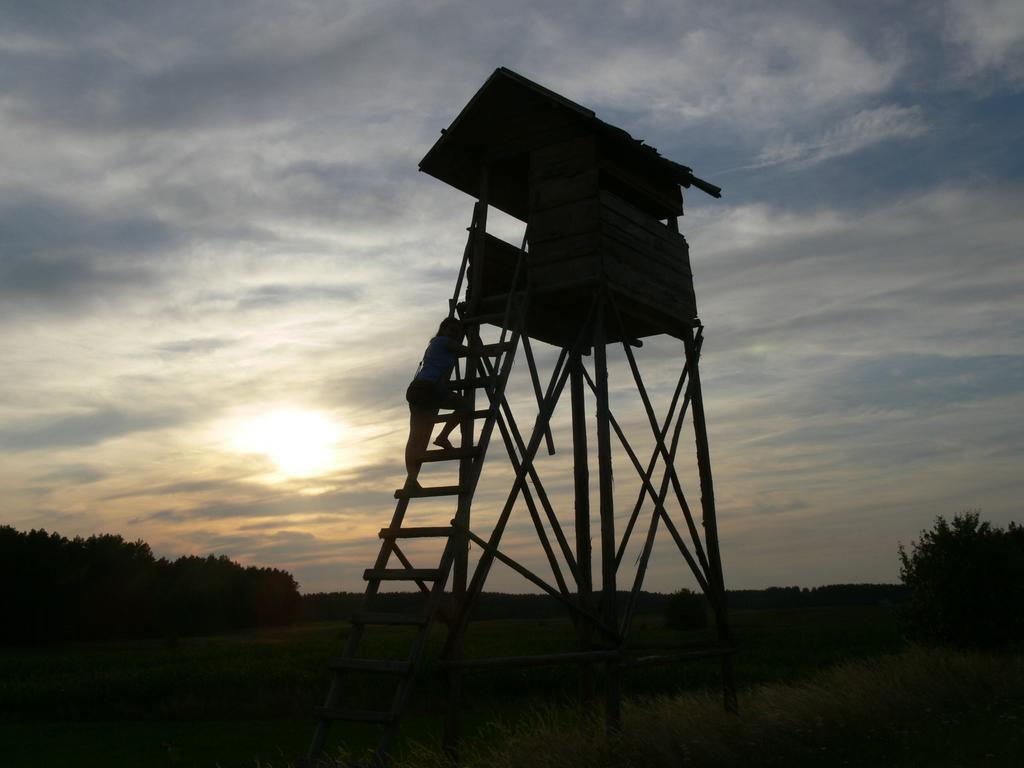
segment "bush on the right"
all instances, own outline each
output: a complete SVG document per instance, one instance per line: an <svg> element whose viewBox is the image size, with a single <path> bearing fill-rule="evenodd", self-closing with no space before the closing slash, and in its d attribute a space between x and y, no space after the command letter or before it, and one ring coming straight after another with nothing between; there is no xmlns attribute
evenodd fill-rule
<svg viewBox="0 0 1024 768"><path fill-rule="evenodd" d="M665 605L664 610L665 626L670 629L692 630L705 628L708 624L707 601L704 595L682 587L671 595Z"/></svg>
<svg viewBox="0 0 1024 768"><path fill-rule="evenodd" d="M1011 522L1005 530L980 520L978 511L965 511L949 521L939 515L932 529L921 532L920 540L912 543L909 553L901 544L899 548L901 578L909 589L909 598L902 613L909 638L925 643L970 648L998 647L1024 642L1024 527Z"/></svg>

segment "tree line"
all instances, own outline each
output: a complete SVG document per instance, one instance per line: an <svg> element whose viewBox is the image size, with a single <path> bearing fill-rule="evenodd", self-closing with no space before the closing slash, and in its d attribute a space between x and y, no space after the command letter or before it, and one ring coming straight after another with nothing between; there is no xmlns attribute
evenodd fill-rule
<svg viewBox="0 0 1024 768"><path fill-rule="evenodd" d="M907 588L900 584L838 584L812 588L790 587L773 587L762 589L727 590L727 604L730 609L777 609L834 606L875 605L884 602L897 603L906 598ZM474 619L555 618L567 615L565 607L557 599L545 594L513 594L486 592L481 594L473 615ZM363 593L349 592L303 594L302 619L308 621L346 619L359 610ZM374 608L378 610L410 611L419 608L422 597L416 593L380 593L374 597ZM673 595L642 591L636 597L636 612L641 613L664 613ZM625 605L629 593L619 592L620 605Z"/></svg>
<svg viewBox="0 0 1024 768"><path fill-rule="evenodd" d="M155 557L146 541L129 542L117 534L69 538L42 530L20 532L9 526L0 526L0 644L15 645L137 637L165 637L210 634L247 628L291 623L298 618L302 599L292 574L278 569L243 566L224 556L185 556L172 560Z"/></svg>
<svg viewBox="0 0 1024 768"><path fill-rule="evenodd" d="M172 560L155 557L146 542L109 534L71 538L42 530L21 531L0 525L0 644L17 645L139 637L194 636L297 622L347 619L361 607L362 592L300 593L294 577L285 570L240 565L225 556L185 556ZM900 602L907 594L906 586L893 584L843 584L812 588L784 587L726 592L730 609L765 609L876 604L883 601ZM540 619L564 617L565 609L560 602L545 594L511 594L490 592L482 594L474 612L474 619ZM423 597L415 593L381 593L374 598L374 610L415 611ZM665 613L672 595L642 591L635 601L639 613ZM624 605L628 595L620 593Z"/></svg>

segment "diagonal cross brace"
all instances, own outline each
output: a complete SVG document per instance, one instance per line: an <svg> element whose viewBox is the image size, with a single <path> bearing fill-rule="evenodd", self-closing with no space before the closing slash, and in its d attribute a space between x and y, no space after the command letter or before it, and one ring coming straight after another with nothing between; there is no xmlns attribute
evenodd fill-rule
<svg viewBox="0 0 1024 768"><path fill-rule="evenodd" d="M609 411L609 422L615 432L641 480L651 497L655 502L655 513L661 516L677 544L680 551L703 590L707 591L707 578L680 536L663 505L663 500L659 500L659 495L654 488L650 478L644 471L633 449L613 414ZM584 375L592 389L595 385L584 368Z"/></svg>
<svg viewBox="0 0 1024 768"><path fill-rule="evenodd" d="M639 493L622 538L616 557L616 568L620 565L628 542L647 494L647 486L642 484ZM662 425L660 433L663 438L668 434L679 396L687 379L688 365L684 364L671 400L668 412ZM645 476L651 478L656 467L659 453L656 447L649 461ZM687 389L687 394L679 418L680 424L685 416L689 398L689 389ZM697 343L699 348L701 339L698 335Z"/></svg>
<svg viewBox="0 0 1024 768"><path fill-rule="evenodd" d="M464 631L471 610L478 599L484 583L495 558L496 551L516 500L525 483L527 475L543 437L544 427L549 423L560 395L568 378L569 366L562 365L554 371L539 415L511 489L485 549L478 562L467 591L463 609L452 632L447 640L441 655L446 656ZM597 296L595 296L571 352L577 352L582 346L597 304ZM499 402L493 402L491 408L497 408Z"/></svg>
<svg viewBox="0 0 1024 768"><path fill-rule="evenodd" d="M578 584L579 580L579 573L576 561L535 467L531 462L528 470L530 479L534 486L545 512L547 518L571 573ZM506 396L502 393L501 400L501 410L504 414L511 436L520 455L525 455L526 447ZM556 370L560 370L564 358L560 357ZM483 359L482 364L489 368L492 364ZM518 471L517 461L512 460L514 470ZM562 354L567 354L564 348Z"/></svg>
<svg viewBox="0 0 1024 768"><path fill-rule="evenodd" d="M678 501L682 509L689 531L694 543L695 552L705 572L711 572L701 539L673 464L673 460L660 436L656 416L631 348L626 340L627 336L624 324L613 297L611 299L612 305L617 317L623 337L623 348L652 429L655 436L657 450L662 456ZM692 394L692 383L694 379L693 367L691 364L690 371L691 386L690 390Z"/></svg>

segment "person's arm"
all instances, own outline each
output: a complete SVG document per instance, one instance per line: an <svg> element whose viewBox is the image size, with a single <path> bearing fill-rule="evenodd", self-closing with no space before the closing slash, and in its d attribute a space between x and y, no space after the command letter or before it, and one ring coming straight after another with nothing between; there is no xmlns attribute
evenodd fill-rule
<svg viewBox="0 0 1024 768"><path fill-rule="evenodd" d="M453 339L449 339L448 351L459 357L465 357L482 345L478 342L473 343L472 346L465 346L461 344Z"/></svg>

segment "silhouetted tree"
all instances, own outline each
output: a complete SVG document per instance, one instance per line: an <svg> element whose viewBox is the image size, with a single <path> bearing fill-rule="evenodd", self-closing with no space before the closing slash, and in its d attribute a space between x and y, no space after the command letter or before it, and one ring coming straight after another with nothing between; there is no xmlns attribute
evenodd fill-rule
<svg viewBox="0 0 1024 768"><path fill-rule="evenodd" d="M664 617L666 627L673 629L702 629L708 625L707 601L704 595L684 588L671 594L665 604Z"/></svg>
<svg viewBox="0 0 1024 768"><path fill-rule="evenodd" d="M1024 641L1024 528L1011 522L1006 531L981 520L978 511L965 511L948 522L940 515L931 531L922 531L920 540L913 543L910 553L900 545L901 577L911 593L904 612L908 635L921 642L969 647L991 647Z"/></svg>
<svg viewBox="0 0 1024 768"><path fill-rule="evenodd" d="M0 526L0 643L8 645L145 636L202 634L291 622L298 618L302 600L295 579L285 571L267 568L244 567L223 556L183 557L173 561L155 558L145 541L129 542L114 534L70 539L38 529L22 533L9 526Z"/></svg>

